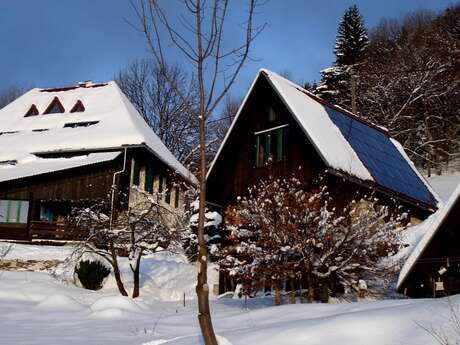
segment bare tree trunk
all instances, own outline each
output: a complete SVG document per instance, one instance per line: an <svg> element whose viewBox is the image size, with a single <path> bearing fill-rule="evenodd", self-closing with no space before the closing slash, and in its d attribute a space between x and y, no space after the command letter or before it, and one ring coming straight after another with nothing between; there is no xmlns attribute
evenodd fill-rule
<svg viewBox="0 0 460 345"><path fill-rule="evenodd" d="M139 296L140 292L140 268L142 253L140 253L136 259L135 268L133 271L133 278L134 284L133 289L132 298L135 298Z"/></svg>
<svg viewBox="0 0 460 345"><path fill-rule="evenodd" d="M198 269L196 290L198 301L198 318L202 334L206 345L218 345L216 337L213 328L209 304L209 287L207 283L207 258L208 260L207 249L204 234L205 205L206 197L206 142L206 128L205 89L203 77L203 58L202 47L201 18L200 14L201 10L200 3L197 1L197 40L198 46L197 73L199 88L199 136L200 158L200 171L199 182L200 186L199 193L199 219L197 232L198 242Z"/></svg>
<svg viewBox="0 0 460 345"><path fill-rule="evenodd" d="M292 304L296 304L296 297L295 282L293 277L291 277L290 280L290 289L291 289L289 297L289 303Z"/></svg>
<svg viewBox="0 0 460 345"><path fill-rule="evenodd" d="M273 285L275 292L275 305L282 305L283 302L281 292L280 282L279 281L275 281Z"/></svg>
<svg viewBox="0 0 460 345"><path fill-rule="evenodd" d="M307 271L307 284L308 288L307 297L307 301L308 303L312 303L314 299L314 286L312 277L311 272Z"/></svg>
<svg viewBox="0 0 460 345"><path fill-rule="evenodd" d="M118 289L121 295L125 296L129 296L125 289L121 277L120 271L118 266L117 255L116 251L113 245L114 244L109 244L109 249L112 259L112 265Z"/></svg>

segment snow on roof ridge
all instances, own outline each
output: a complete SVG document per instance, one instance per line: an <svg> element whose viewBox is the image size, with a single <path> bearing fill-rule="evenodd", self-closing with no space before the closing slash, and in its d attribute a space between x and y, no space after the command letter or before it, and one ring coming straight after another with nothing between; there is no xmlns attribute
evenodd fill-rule
<svg viewBox="0 0 460 345"><path fill-rule="evenodd" d="M198 182L195 176L186 168L180 163L156 134L145 121L145 120L129 100L119 87L115 81L110 81L108 84L118 92L120 96L120 101L130 116L130 121L142 137L143 139L143 144L150 148L151 151L161 160L184 177L194 183Z"/></svg>
<svg viewBox="0 0 460 345"><path fill-rule="evenodd" d="M400 272L397 283L397 289L399 289L416 263L431 240L437 232L442 224L444 220L449 214L451 210L456 204L460 199L460 183L459 183L449 199L446 204L441 207L438 212L430 216L425 222L429 222L427 226L428 226L428 230L419 241L406 260Z"/></svg>
<svg viewBox="0 0 460 345"><path fill-rule="evenodd" d="M356 177L362 180L375 182L373 177L350 144L342 134L340 130L334 123L328 114L323 104L316 99L310 96L310 92L285 78L273 72L264 69L260 71L265 73L268 79L296 120L327 166L334 169ZM275 85L278 81L286 84L301 94L303 103L309 100L309 104L299 104L295 94L283 89L281 85ZM341 154L336 154L329 149L329 145L335 138L335 150L342 150ZM303 112L305 106L311 107L307 117ZM329 131L329 135L323 135L326 133L317 133L316 130L325 131ZM314 109L317 104L320 108Z"/></svg>
<svg viewBox="0 0 460 345"><path fill-rule="evenodd" d="M266 69L261 69L260 71L269 74L267 75L272 75L290 84L291 86L296 88L308 95L310 97L326 106L331 107L339 112L343 115L350 117L359 121L366 125L382 132L388 136L390 136L388 129L382 126L376 124L366 119L365 119L358 115L336 104L331 103L320 97L316 95L310 91L295 83L274 72L270 71Z"/></svg>

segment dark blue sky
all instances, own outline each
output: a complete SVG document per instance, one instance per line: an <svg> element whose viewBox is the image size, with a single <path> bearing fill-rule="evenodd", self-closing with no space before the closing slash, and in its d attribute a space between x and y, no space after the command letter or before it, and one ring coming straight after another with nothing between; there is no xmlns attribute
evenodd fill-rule
<svg viewBox="0 0 460 345"><path fill-rule="evenodd" d="M127 24L126 20L136 20L128 0L1 0L0 11L0 89L13 85L30 85L45 87L73 84L82 80L104 81L113 79L113 75L130 61L148 55L142 35ZM364 17L367 27L371 27L384 17L399 17L408 11L423 8L439 11L451 4L452 0L370 0L364 1L330 0L315 1L301 0L270 0L263 8L258 20L265 20L269 25L254 45L252 56L259 59L247 65L232 92L237 95L243 95L259 68L264 67L278 72L288 70L294 80L303 81L318 79L318 70L330 66L333 60L332 49L336 35L337 23L347 7L356 2Z"/></svg>

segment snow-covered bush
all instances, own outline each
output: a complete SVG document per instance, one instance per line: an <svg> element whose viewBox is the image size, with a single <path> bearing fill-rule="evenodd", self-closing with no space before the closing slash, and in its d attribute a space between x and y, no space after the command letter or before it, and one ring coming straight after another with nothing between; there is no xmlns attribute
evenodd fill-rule
<svg viewBox="0 0 460 345"><path fill-rule="evenodd" d="M226 226L229 233L227 239L231 244L223 249L220 254L220 264L222 269L243 283L249 295L264 287L270 286L276 290L276 303L281 303L281 291L286 282L289 290L304 286L308 288L308 300L318 299L327 301L331 292L358 292L365 279L384 272L386 268L379 264L382 258L390 256L398 250L401 218L390 214L387 208L378 205L374 199L365 199L355 200L338 209L324 186L314 190L308 188L296 177L285 179L270 179L249 190L248 195L238 199L237 205L227 208L225 215Z"/></svg>
<svg viewBox="0 0 460 345"><path fill-rule="evenodd" d="M79 262L78 266L75 268L75 272L79 280L84 288L92 290L98 290L102 287L102 283L105 278L110 274L110 269L99 261L94 261L84 260Z"/></svg>

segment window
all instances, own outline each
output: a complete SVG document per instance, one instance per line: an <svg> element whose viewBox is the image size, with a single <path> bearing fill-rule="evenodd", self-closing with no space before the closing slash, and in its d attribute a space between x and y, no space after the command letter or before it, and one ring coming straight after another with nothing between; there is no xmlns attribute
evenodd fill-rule
<svg viewBox="0 0 460 345"><path fill-rule="evenodd" d="M85 110L85 108L83 104L79 99L70 111L70 113L80 112L84 112Z"/></svg>
<svg viewBox="0 0 460 345"><path fill-rule="evenodd" d="M96 124L100 122L98 121L88 121L86 122L82 122L66 123L64 126L64 128L71 128L84 127L88 127Z"/></svg>
<svg viewBox="0 0 460 345"><path fill-rule="evenodd" d="M271 123L275 121L276 119L276 114L273 108L271 107L269 107L268 112L268 121Z"/></svg>
<svg viewBox="0 0 460 345"><path fill-rule="evenodd" d="M140 180L141 165L140 164L137 160L134 160L133 174L132 181L132 185L139 186Z"/></svg>
<svg viewBox="0 0 460 345"><path fill-rule="evenodd" d="M65 112L64 108L61 103L57 97L56 96L45 111L44 114L52 114L63 113Z"/></svg>
<svg viewBox="0 0 460 345"><path fill-rule="evenodd" d="M26 117L34 116L39 115L39 112L35 104L32 104L32 105L26 113L25 116Z"/></svg>
<svg viewBox="0 0 460 345"><path fill-rule="evenodd" d="M149 193L151 193L153 192L153 188L154 174L153 169L150 167L146 167L145 171L145 175L144 190Z"/></svg>
<svg viewBox="0 0 460 345"><path fill-rule="evenodd" d="M283 160L284 150L284 144L287 128L288 125L284 125L273 128L255 133L255 155L254 159L256 167L261 167L272 162L277 162Z"/></svg>
<svg viewBox="0 0 460 345"><path fill-rule="evenodd" d="M41 221L45 221L52 222L54 218L54 214L53 214L52 210L51 210L45 206L40 206L40 219Z"/></svg>
<svg viewBox="0 0 460 345"><path fill-rule="evenodd" d="M0 223L11 223L26 224L28 219L28 215L29 203L28 201L16 200L0 200Z"/></svg>

